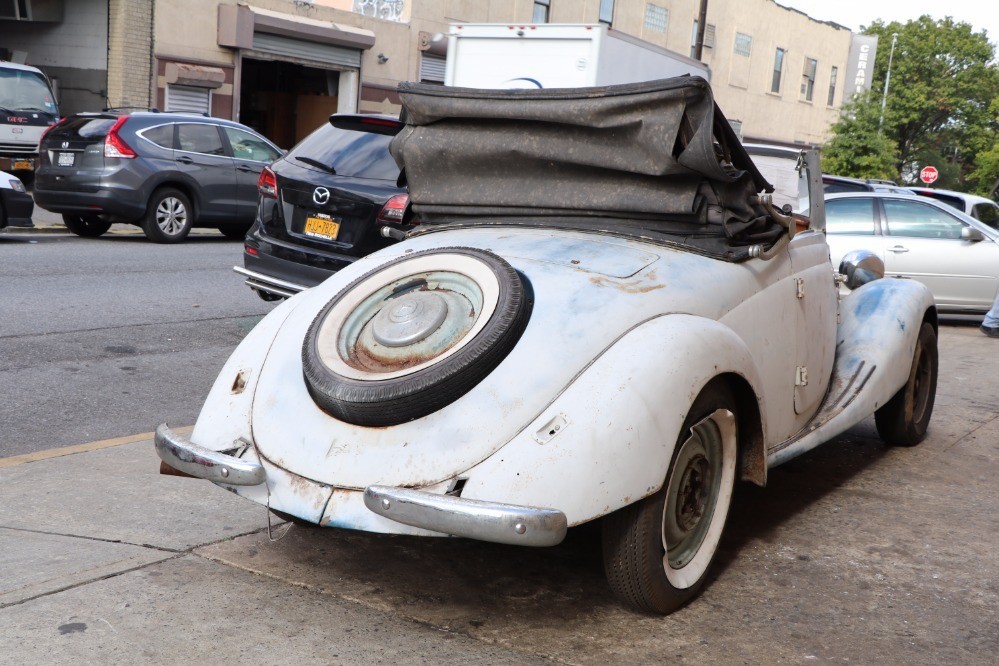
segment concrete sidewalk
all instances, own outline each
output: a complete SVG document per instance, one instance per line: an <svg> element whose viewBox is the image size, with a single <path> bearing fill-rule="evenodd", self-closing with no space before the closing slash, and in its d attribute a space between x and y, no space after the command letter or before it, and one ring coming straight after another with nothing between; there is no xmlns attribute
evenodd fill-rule
<svg viewBox="0 0 999 666"><path fill-rule="evenodd" d="M0 645L0 663L220 663L435 663L454 660L464 663L748 663L805 662L994 664L999 648L999 501L996 491L999 444L999 345L968 325L941 328L941 376L929 439L910 450L884 448L869 421L805 456L772 471L767 489L740 488L711 584L695 602L666 619L627 612L612 597L601 573L599 529L579 528L556 549L522 549L455 539L416 539L279 525L277 541L269 540L265 510L202 481L158 476L158 461L148 440L40 460L0 461Z"/></svg>

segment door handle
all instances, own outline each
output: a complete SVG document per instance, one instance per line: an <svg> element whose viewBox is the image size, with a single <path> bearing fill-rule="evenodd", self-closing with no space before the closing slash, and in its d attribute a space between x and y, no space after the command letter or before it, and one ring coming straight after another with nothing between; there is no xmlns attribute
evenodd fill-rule
<svg viewBox="0 0 999 666"><path fill-rule="evenodd" d="M904 253L909 252L909 249L901 245L897 245L886 249L891 252L898 253Z"/></svg>
<svg viewBox="0 0 999 666"><path fill-rule="evenodd" d="M194 160L191 157L187 156L181 156L176 158L176 161L183 164L192 164Z"/></svg>
<svg viewBox="0 0 999 666"><path fill-rule="evenodd" d="M239 171L244 172L255 172L255 170L251 167L244 164L240 164L235 168Z"/></svg>

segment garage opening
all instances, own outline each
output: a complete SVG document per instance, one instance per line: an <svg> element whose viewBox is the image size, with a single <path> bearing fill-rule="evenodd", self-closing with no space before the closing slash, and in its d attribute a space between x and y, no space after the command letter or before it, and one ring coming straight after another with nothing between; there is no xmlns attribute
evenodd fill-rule
<svg viewBox="0 0 999 666"><path fill-rule="evenodd" d="M253 128L276 143L281 148L288 149L323 123L338 109L338 93L341 75L339 71L306 66L290 62L253 59L244 57L240 84L239 121Z"/></svg>

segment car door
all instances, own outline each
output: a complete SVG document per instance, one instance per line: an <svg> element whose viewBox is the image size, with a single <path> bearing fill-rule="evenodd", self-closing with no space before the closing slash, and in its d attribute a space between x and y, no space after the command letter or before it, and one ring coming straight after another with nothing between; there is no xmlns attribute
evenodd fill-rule
<svg viewBox="0 0 999 666"><path fill-rule="evenodd" d="M886 275L914 279L926 284L933 294L938 307L953 310L988 310L992 305L999 283L999 245L990 240L969 240L962 238L962 230L971 226L941 207L916 200L885 198L882 202L885 221L885 263Z"/></svg>
<svg viewBox="0 0 999 666"><path fill-rule="evenodd" d="M236 216L243 221L252 221L256 215L257 203L257 185L260 174L263 168L281 156L281 152L274 146L258 135L235 127L223 126L222 130L229 144L235 168L236 186Z"/></svg>
<svg viewBox="0 0 999 666"><path fill-rule="evenodd" d="M851 197L838 199L827 199L825 203L826 227L826 239L829 246L831 262L834 269L838 267L844 255L853 250L864 249L871 251L884 261L885 257L885 241L880 232L879 217L879 210L873 197Z"/></svg>
<svg viewBox="0 0 999 666"><path fill-rule="evenodd" d="M177 142L174 158L177 168L189 178L198 193L198 220L226 221L235 218L237 187L235 166L232 158L227 155L219 128L212 123L177 123Z"/></svg>

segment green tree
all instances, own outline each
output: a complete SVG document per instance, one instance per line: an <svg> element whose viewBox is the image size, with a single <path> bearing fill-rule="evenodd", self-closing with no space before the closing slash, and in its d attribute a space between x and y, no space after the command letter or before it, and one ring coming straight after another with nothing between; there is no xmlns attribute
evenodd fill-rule
<svg viewBox="0 0 999 666"><path fill-rule="evenodd" d="M824 173L860 178L893 179L898 178L897 163L897 147L893 141L879 132L878 125L879 106L871 101L872 92L859 97L845 109L842 118L832 127L833 137L822 149L822 164Z"/></svg>
<svg viewBox="0 0 999 666"><path fill-rule="evenodd" d="M998 126L993 103L999 95L999 68L995 60L995 49L989 42L985 32L975 33L969 24L946 19L937 20L924 16L906 23L876 21L863 32L880 36L878 54L874 64L872 91L845 106L843 119L833 127L834 136L825 149L829 163L848 168L842 175L873 177L871 161L880 164L879 158L891 143L894 162L891 177L902 182L915 182L920 168L931 159L946 178L938 184L959 187L974 169L977 156L994 145ZM893 33L898 35L883 121L881 117L881 101ZM867 162L858 159L867 151ZM876 135L883 137L888 143L876 139Z"/></svg>

